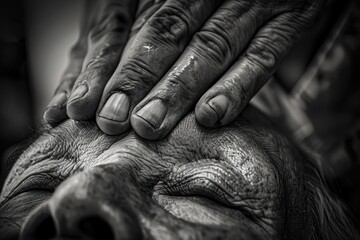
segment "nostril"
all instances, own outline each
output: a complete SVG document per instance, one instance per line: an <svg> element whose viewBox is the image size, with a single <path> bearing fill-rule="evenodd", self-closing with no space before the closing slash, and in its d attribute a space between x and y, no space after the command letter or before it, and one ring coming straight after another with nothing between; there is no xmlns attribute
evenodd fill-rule
<svg viewBox="0 0 360 240"><path fill-rule="evenodd" d="M56 236L56 232L55 225L51 216L44 218L38 225L38 226L33 228L33 231L30 237L26 239L46 240L50 239Z"/></svg>
<svg viewBox="0 0 360 240"><path fill-rule="evenodd" d="M32 212L28 218L26 220L22 228L21 233L21 238L19 239L34 240L47 240L52 238L56 236L56 230L55 225L47 204L42 204Z"/></svg>
<svg viewBox="0 0 360 240"><path fill-rule="evenodd" d="M114 234L110 225L106 221L99 217L95 216L90 216L80 221L78 226L80 231L82 232L82 234L88 237L93 240L100 240L104 239L111 240L115 239Z"/></svg>

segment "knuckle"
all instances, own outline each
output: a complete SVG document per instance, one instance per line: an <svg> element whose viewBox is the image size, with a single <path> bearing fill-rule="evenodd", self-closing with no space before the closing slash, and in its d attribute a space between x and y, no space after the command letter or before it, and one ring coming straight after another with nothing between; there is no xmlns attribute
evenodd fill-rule
<svg viewBox="0 0 360 240"><path fill-rule="evenodd" d="M112 44L106 43L98 49L96 49L97 54L90 57L86 64L85 69L101 68L108 69L112 69L117 66L116 65L118 58L119 60L120 54L119 49L121 49L120 43L118 44Z"/></svg>
<svg viewBox="0 0 360 240"><path fill-rule="evenodd" d="M230 17L232 15L235 16L238 18L247 12L253 10L253 11L262 9L263 8L261 5L263 1L231 1L224 7L224 11L225 9L228 13Z"/></svg>
<svg viewBox="0 0 360 240"><path fill-rule="evenodd" d="M299 34L305 31L311 27L311 23L313 23L317 14L313 13L311 9L308 11L303 13L291 12L287 15L285 15L278 18L282 20L282 21L284 25L287 29L291 31L292 29L296 30L297 34Z"/></svg>
<svg viewBox="0 0 360 240"><path fill-rule="evenodd" d="M139 32L139 31L145 24L148 20L154 13L154 12L159 9L154 6L146 10L136 17L136 18L133 24L130 33L131 31L131 35L133 35Z"/></svg>
<svg viewBox="0 0 360 240"><path fill-rule="evenodd" d="M101 38L107 35L114 35L118 36L118 35L123 33L128 30L129 26L131 23L131 17L124 7L120 5L111 4L105 8L100 18L97 22L91 29L89 35L90 40L94 42L98 41Z"/></svg>
<svg viewBox="0 0 360 240"><path fill-rule="evenodd" d="M183 76L175 75L168 79L167 78L166 88L168 89L167 92L174 96L177 95L182 97L180 98L189 98L195 93L195 89L193 89L191 85L188 82L189 79Z"/></svg>
<svg viewBox="0 0 360 240"><path fill-rule="evenodd" d="M170 41L174 43L177 43L188 34L188 28L189 30L188 24L189 20L184 11L173 6L167 6L158 11L149 21L149 26L151 27L151 31L156 35L160 36L162 38L166 41Z"/></svg>
<svg viewBox="0 0 360 240"><path fill-rule="evenodd" d="M91 69L92 71L99 70L103 68L107 68L108 67L107 62L104 58L95 58L97 57L89 59L87 63L86 64L85 69L87 70Z"/></svg>
<svg viewBox="0 0 360 240"><path fill-rule="evenodd" d="M230 1L232 2L227 2L221 9L221 14L217 15L222 17L227 23L233 23L239 21L240 18L245 14L251 11L260 11L261 9L258 5L257 1Z"/></svg>
<svg viewBox="0 0 360 240"><path fill-rule="evenodd" d="M231 46L228 42L227 37L217 31L212 31L204 30L197 33L194 37L193 46L200 55L204 56L204 55L208 56L218 64L222 64L230 58L231 54Z"/></svg>
<svg viewBox="0 0 360 240"><path fill-rule="evenodd" d="M110 74L112 69L111 69L105 64L92 64L94 65L90 67L85 71L81 73L77 80L78 81L82 82L84 80L90 80L95 79L101 77L101 78L105 78L109 77Z"/></svg>
<svg viewBox="0 0 360 240"><path fill-rule="evenodd" d="M137 91L150 89L157 81L158 77L150 67L140 58L133 58L132 60L122 65L119 74L115 77L118 79L119 85L118 83L119 90L126 92L130 94L138 94Z"/></svg>
<svg viewBox="0 0 360 240"><path fill-rule="evenodd" d="M248 49L245 54L246 57L264 72L269 73L273 71L273 69L278 62L280 57L280 52L283 48L279 41L270 40L268 37L259 37L253 41Z"/></svg>
<svg viewBox="0 0 360 240"><path fill-rule="evenodd" d="M110 59L115 57L115 58L120 55L120 51L122 50L122 42L115 43L107 42L100 48L96 57L97 58L110 58Z"/></svg>

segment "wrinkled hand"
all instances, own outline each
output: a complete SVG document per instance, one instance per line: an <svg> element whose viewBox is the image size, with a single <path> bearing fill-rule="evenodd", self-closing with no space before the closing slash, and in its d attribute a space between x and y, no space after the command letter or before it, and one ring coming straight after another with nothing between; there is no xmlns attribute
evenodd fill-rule
<svg viewBox="0 0 360 240"><path fill-rule="evenodd" d="M79 40L72 51L71 62L44 117L45 121L55 123L63 120L66 116L65 108L58 107L67 103L67 113L69 117L78 120L90 119L96 115L96 121L101 130L110 135L120 134L129 129L130 124L139 135L148 139L160 139L170 132L178 121L196 105L195 112L197 120L205 126L212 127L226 125L236 118L252 97L263 85L275 70L277 65L290 49L300 34L311 25L324 6L326 0L230 0L226 1L212 0L174 0L160 1L140 0L137 7L133 0L107 0L102 2L95 12L88 11Z"/></svg>

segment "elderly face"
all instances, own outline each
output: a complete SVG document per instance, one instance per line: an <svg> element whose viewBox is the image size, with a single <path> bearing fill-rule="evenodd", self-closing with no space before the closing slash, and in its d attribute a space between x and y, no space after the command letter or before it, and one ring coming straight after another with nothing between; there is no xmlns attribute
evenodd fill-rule
<svg viewBox="0 0 360 240"><path fill-rule="evenodd" d="M22 226L22 239L49 239L55 237L77 239L264 239L297 238L302 239L308 235L312 222L309 216L306 188L304 181L304 159L264 118L259 112L249 107L239 119L230 126L219 129L206 129L197 124L193 114L188 115L168 137L158 142L145 141L131 132L125 135L113 137L102 134L93 123L77 122L70 120L55 128L45 132L19 157L9 175L1 196L0 218L2 222L0 230L7 239L18 235Z"/></svg>

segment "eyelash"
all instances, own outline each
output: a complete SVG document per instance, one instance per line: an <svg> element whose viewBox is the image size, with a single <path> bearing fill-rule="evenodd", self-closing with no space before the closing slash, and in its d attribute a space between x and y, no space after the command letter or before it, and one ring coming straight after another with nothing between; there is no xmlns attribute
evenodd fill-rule
<svg viewBox="0 0 360 240"><path fill-rule="evenodd" d="M171 186L165 186L165 191L163 188L162 193L170 195L181 196L195 196L204 197L217 203L234 209L243 213L247 217L252 220L256 219L255 218L252 212L245 207L238 206L234 206L228 198L229 197L232 197L224 187L219 185L213 181L207 178L203 177L190 179L192 180L187 179ZM194 183L198 182L199 184Z"/></svg>
<svg viewBox="0 0 360 240"><path fill-rule="evenodd" d="M221 163L216 163L204 160L203 162L191 163L175 167L172 172L168 177L167 181L161 182L157 188L160 194L183 196L195 196L204 197L218 203L242 212L246 216L251 219L255 219L254 213L251 210L252 208L245 199L243 199L236 189L237 189L238 184L236 180L238 174ZM230 184L228 179L234 180Z"/></svg>
<svg viewBox="0 0 360 240"><path fill-rule="evenodd" d="M169 181L166 185L166 189L165 191L172 194L179 194L183 195L186 194L195 195L193 194L205 195L206 197L213 198L218 201L223 202L225 202L226 196L225 198L224 190L226 193L226 191L211 180L207 178L203 177L190 177L186 179L179 182L175 182Z"/></svg>

